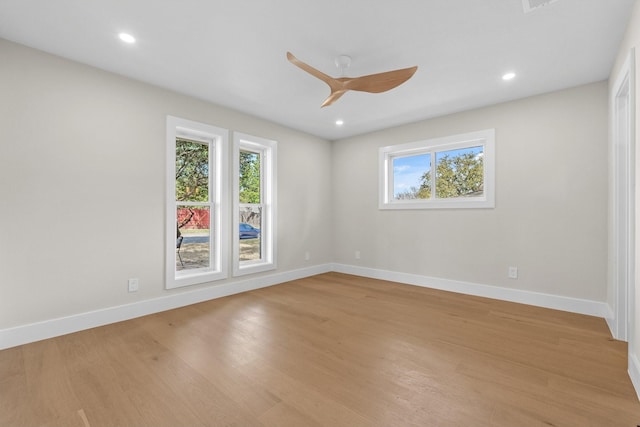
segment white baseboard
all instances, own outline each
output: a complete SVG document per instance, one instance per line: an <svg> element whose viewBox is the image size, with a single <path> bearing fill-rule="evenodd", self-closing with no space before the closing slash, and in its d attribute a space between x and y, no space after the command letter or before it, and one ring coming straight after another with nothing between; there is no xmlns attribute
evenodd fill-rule
<svg viewBox="0 0 640 427"><path fill-rule="evenodd" d="M635 354L629 352L629 360L628 373L630 377L639 399L640 399L640 362Z"/></svg>
<svg viewBox="0 0 640 427"><path fill-rule="evenodd" d="M340 264L325 264L307 268L241 280L138 302L15 327L0 330L0 350L41 340L147 315L209 300L278 284L332 271L448 291L514 302L601 317L608 320L613 314L606 303L513 289L390 271Z"/></svg>
<svg viewBox="0 0 640 427"><path fill-rule="evenodd" d="M507 301L571 312L605 318L609 315L610 310L607 304L603 302L547 294L474 283L418 275L342 264L333 264L333 271L366 277L391 281L412 285L436 289L483 297Z"/></svg>
<svg viewBox="0 0 640 427"><path fill-rule="evenodd" d="M143 301L74 315L16 327L0 330L0 350L96 327L193 304L230 295L270 286L331 271L332 264L325 264L307 268L279 273L216 285L191 291L183 292Z"/></svg>
<svg viewBox="0 0 640 427"><path fill-rule="evenodd" d="M607 303L607 313L605 317L605 320L613 338L618 339L618 334L616 318L615 314L612 308Z"/></svg>

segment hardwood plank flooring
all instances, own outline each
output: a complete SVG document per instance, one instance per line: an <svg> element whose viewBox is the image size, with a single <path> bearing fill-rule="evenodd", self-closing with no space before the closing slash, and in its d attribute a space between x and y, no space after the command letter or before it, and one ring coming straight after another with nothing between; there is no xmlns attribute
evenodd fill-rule
<svg viewBox="0 0 640 427"><path fill-rule="evenodd" d="M1 351L0 352L0 427L200 426L357 427L373 426L578 427L634 427L640 424L640 405L627 374L626 344L612 339L603 319L335 273L330 273Z"/></svg>

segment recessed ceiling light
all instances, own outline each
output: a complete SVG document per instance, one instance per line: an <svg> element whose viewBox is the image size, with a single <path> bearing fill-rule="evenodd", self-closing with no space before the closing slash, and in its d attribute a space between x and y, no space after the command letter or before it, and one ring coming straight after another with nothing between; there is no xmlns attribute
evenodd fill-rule
<svg viewBox="0 0 640 427"><path fill-rule="evenodd" d="M131 44L135 43L136 39L131 35L127 33L120 33L119 36L120 40L121 40L126 43Z"/></svg>
<svg viewBox="0 0 640 427"><path fill-rule="evenodd" d="M517 75L513 72L508 72L502 76L502 79L506 81L514 79L516 76Z"/></svg>
<svg viewBox="0 0 640 427"><path fill-rule="evenodd" d="M335 121L335 124L338 126L342 126L344 123L345 122L341 119L339 119Z"/></svg>

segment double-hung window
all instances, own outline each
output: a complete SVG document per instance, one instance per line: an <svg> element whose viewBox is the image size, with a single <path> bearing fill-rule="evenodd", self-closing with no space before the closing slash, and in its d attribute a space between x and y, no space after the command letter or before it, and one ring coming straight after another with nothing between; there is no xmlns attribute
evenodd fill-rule
<svg viewBox="0 0 640 427"><path fill-rule="evenodd" d="M235 276L264 271L276 269L276 246L275 241L276 231L275 208L276 192L275 174L277 145L274 141L234 132L233 177L233 198L234 202L233 213L233 271Z"/></svg>
<svg viewBox="0 0 640 427"><path fill-rule="evenodd" d="M227 277L227 257L222 245L227 239L227 212L225 208L227 197L227 157L228 131L209 125L168 116L167 121L167 180L166 243L166 285L168 289L216 280Z"/></svg>
<svg viewBox="0 0 640 427"><path fill-rule="evenodd" d="M379 209L479 208L494 208L495 202L495 130L490 129L476 132L379 148Z"/></svg>

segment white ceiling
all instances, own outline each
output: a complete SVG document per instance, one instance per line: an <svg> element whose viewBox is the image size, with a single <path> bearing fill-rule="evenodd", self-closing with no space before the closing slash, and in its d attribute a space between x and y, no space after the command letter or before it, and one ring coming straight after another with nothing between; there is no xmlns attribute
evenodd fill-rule
<svg viewBox="0 0 640 427"><path fill-rule="evenodd" d="M635 0L560 0L525 15L522 0L113 0L0 0L0 37L113 72L226 106L331 140L473 108L607 79ZM340 75L333 58L342 53L353 57L348 76L364 75L417 65L419 69L413 78L397 88L381 94L349 92L330 107L320 108L330 89L325 84L286 61L287 51L329 75ZM116 36L123 30L138 38L135 45L125 45ZM518 76L506 83L500 77L512 69ZM341 128L333 124L338 117L346 122Z"/></svg>

